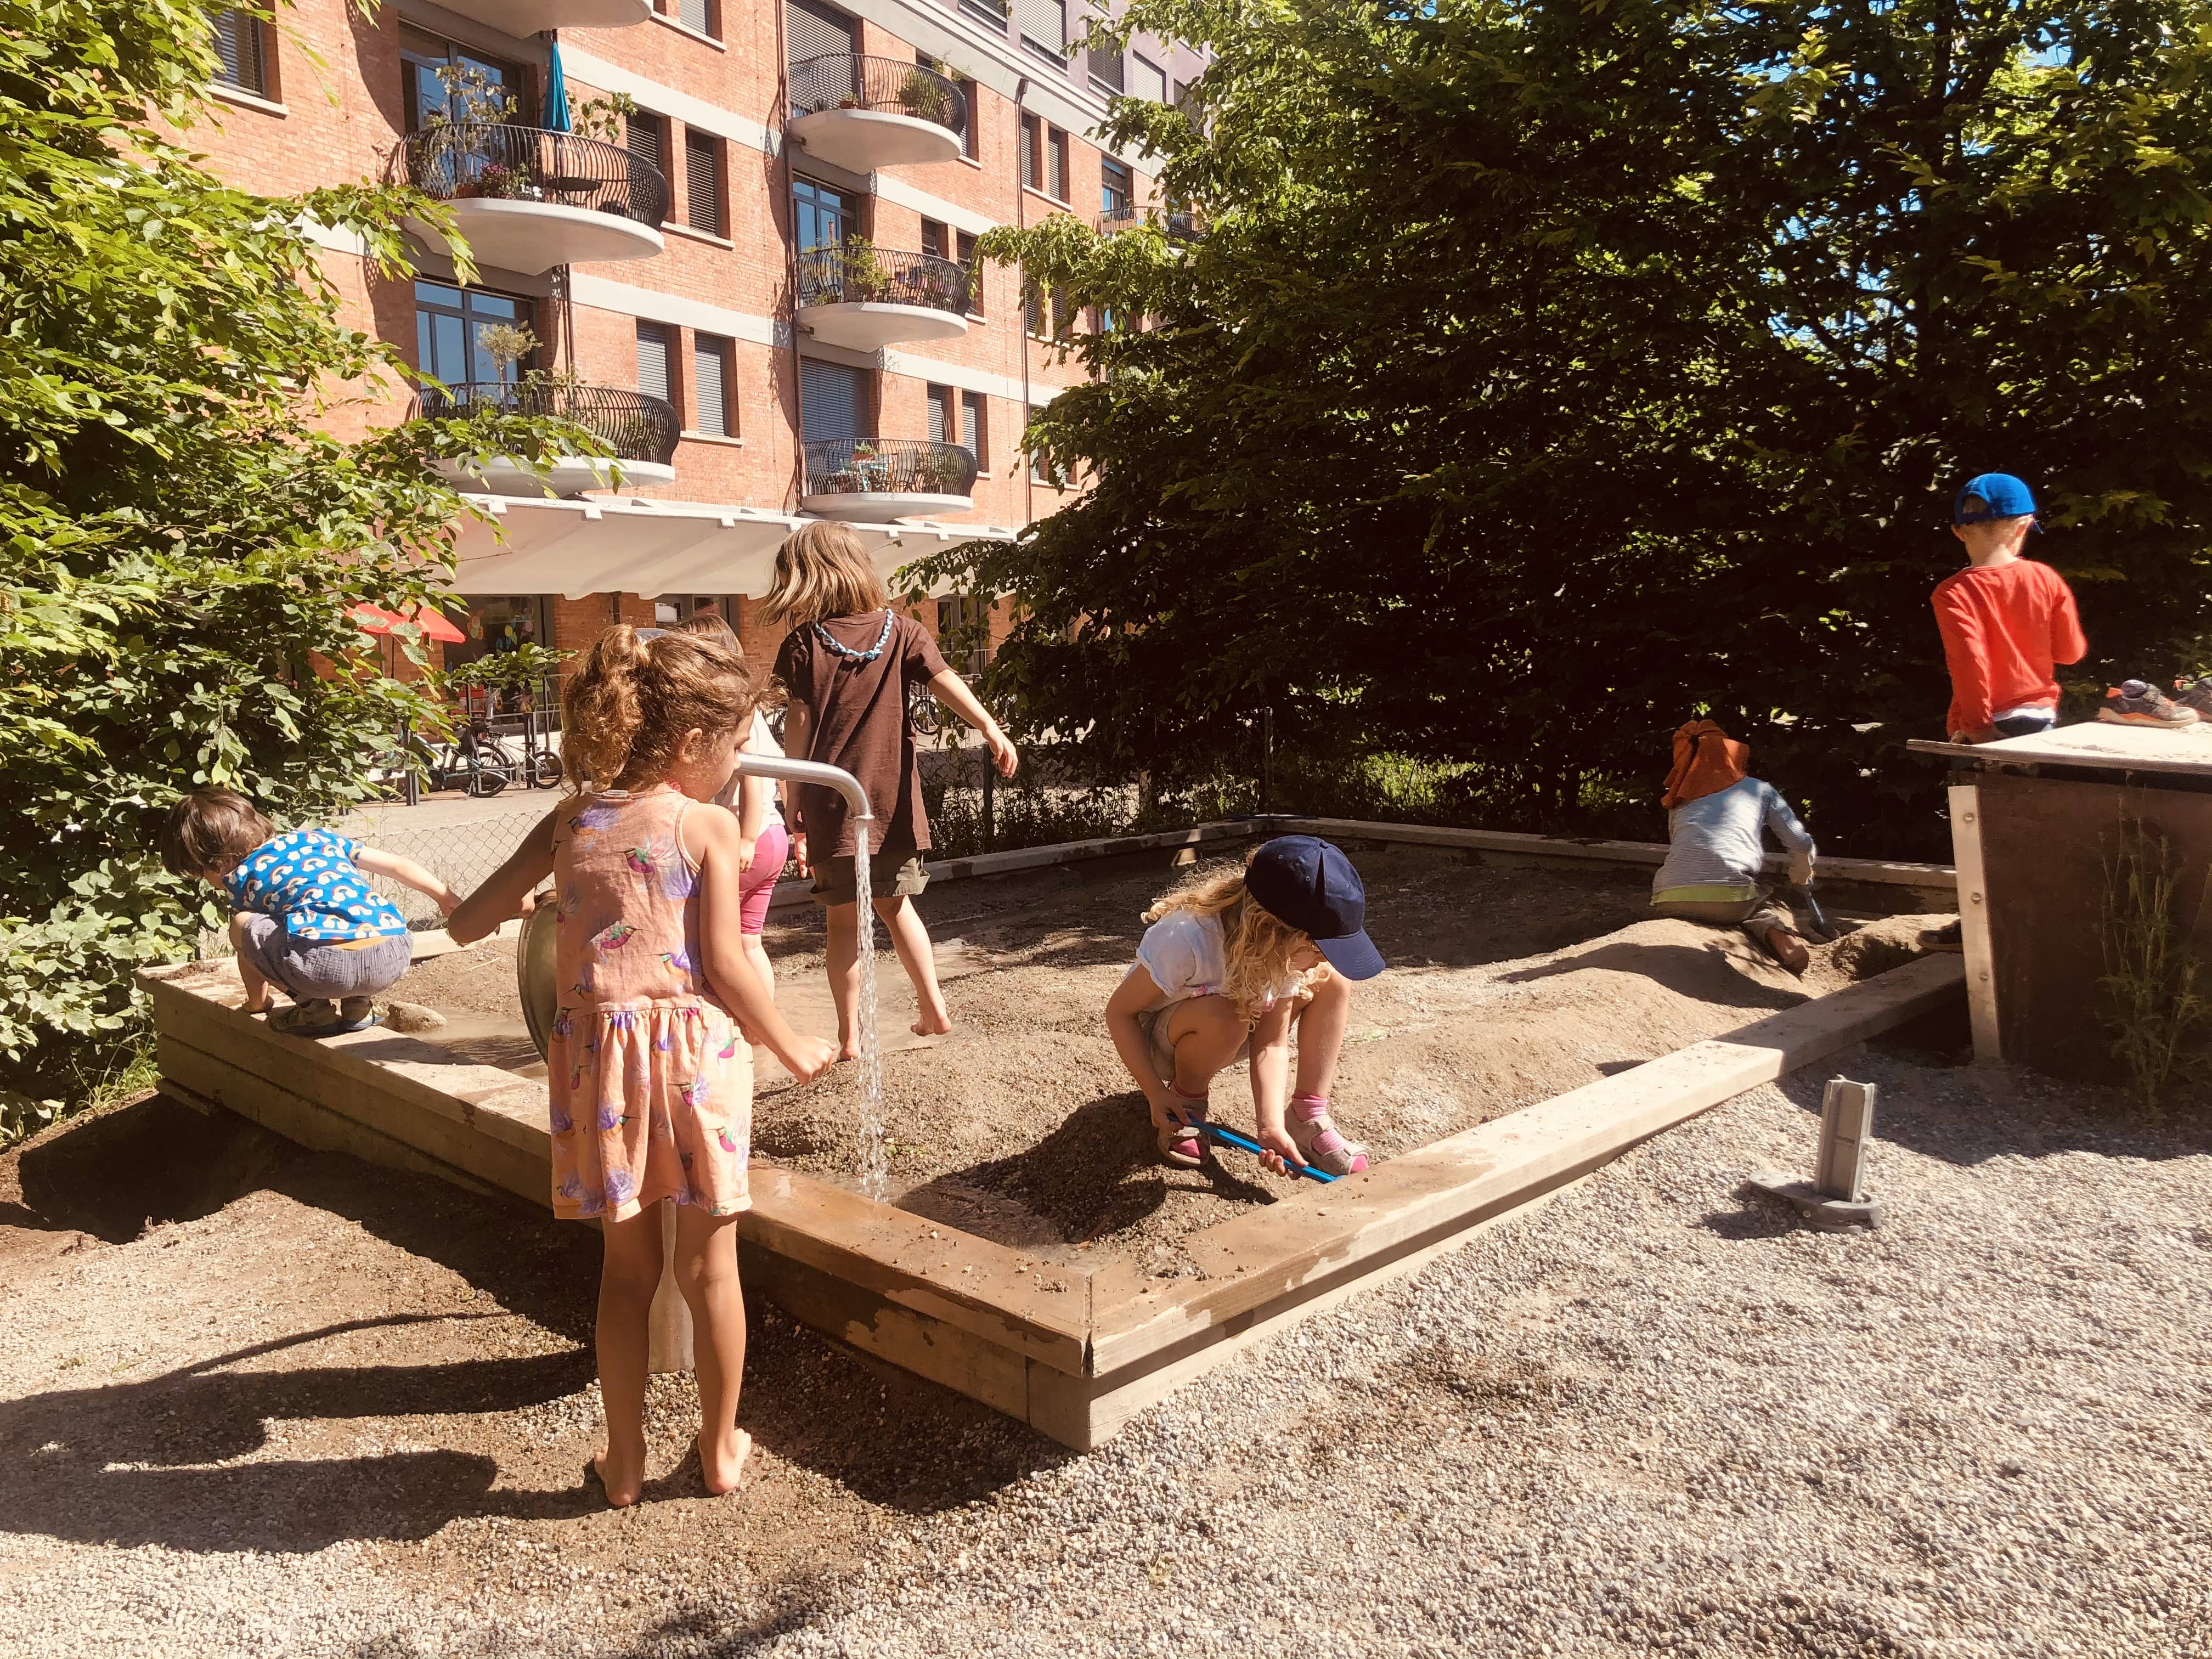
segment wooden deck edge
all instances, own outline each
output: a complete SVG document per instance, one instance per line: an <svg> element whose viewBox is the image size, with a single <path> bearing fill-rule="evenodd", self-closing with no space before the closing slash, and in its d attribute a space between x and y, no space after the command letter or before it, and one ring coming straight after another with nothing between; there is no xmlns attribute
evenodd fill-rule
<svg viewBox="0 0 2212 1659"><path fill-rule="evenodd" d="M1433 1143L1358 1176L1296 1195L1193 1235L1184 1248L1209 1278L1156 1284L1117 1263L1093 1274L1092 1374L1111 1375L1155 1352L1176 1351L1237 1319L1300 1302L1358 1271L1361 1261L1389 1260L1413 1241L1436 1236L1583 1174L1684 1119L1958 998L1964 984L1957 957L1923 957L1874 979Z"/></svg>

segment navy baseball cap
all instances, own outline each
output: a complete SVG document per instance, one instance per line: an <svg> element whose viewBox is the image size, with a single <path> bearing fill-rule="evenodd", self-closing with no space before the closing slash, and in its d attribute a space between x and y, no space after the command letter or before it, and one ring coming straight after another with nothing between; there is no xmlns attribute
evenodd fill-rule
<svg viewBox="0 0 2212 1659"><path fill-rule="evenodd" d="M2038 509L2029 485L2014 475L1993 472L1978 476L1968 481L1954 496L1954 525L1966 525L2034 514ZM1978 498L1986 505L1980 510L1968 510L1968 498Z"/></svg>
<svg viewBox="0 0 2212 1659"><path fill-rule="evenodd" d="M1364 930L1364 893L1360 877L1346 855L1331 843L1312 836L1293 836L1270 839L1255 852L1246 870L1246 889L1261 907L1279 921L1309 935L1329 964L1352 981L1370 979L1382 971L1386 964Z"/></svg>

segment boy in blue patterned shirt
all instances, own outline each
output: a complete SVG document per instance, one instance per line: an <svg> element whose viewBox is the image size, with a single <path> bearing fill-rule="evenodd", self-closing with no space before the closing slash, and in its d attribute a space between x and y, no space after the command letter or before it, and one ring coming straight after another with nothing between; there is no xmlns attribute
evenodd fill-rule
<svg viewBox="0 0 2212 1659"><path fill-rule="evenodd" d="M397 981L411 964L411 944L405 920L367 878L381 875L424 893L449 915L461 896L421 865L324 830L307 826L281 834L245 798L229 790L210 787L182 797L167 815L159 842L163 864L173 872L222 888L234 907L230 931L246 994L243 1011L257 1014L271 1007L270 987L286 991L295 1006L271 1015L271 1027L295 1036L320 1037L364 1029L376 1021L372 997Z"/></svg>

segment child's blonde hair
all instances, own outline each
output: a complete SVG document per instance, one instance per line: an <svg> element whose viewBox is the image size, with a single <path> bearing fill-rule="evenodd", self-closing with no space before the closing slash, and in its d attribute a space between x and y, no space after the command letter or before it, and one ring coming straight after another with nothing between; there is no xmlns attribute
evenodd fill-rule
<svg viewBox="0 0 2212 1659"><path fill-rule="evenodd" d="M759 699L741 656L709 637L670 631L647 639L629 625L618 625L603 634L564 688L562 755L564 774L572 789L609 787L627 772L644 781L658 781L673 763L685 733L696 728L713 738L745 726Z"/></svg>
<svg viewBox="0 0 2212 1659"><path fill-rule="evenodd" d="M888 608L890 597L859 534L843 524L824 520L806 524L784 540L777 550L772 582L758 607L762 620L802 628L830 617L849 616Z"/></svg>
<svg viewBox="0 0 2212 1659"><path fill-rule="evenodd" d="M1218 989L1248 1024L1256 1020L1273 994L1287 981L1296 982L1297 1000L1307 1000L1312 994L1305 973L1292 965L1291 956L1309 941L1306 933L1279 921L1249 896L1242 867L1195 874L1145 910L1140 920L1150 925L1178 910L1219 919L1224 936L1227 976Z"/></svg>

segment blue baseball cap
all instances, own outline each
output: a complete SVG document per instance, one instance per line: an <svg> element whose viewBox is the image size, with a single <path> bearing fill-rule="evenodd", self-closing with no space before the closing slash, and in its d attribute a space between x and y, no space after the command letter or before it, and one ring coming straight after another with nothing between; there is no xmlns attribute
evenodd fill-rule
<svg viewBox="0 0 2212 1659"><path fill-rule="evenodd" d="M1352 981L1370 979L1382 972L1386 964L1364 929L1365 895L1358 873L1343 853L1329 842L1312 836L1291 836L1268 840L1256 852L1246 868L1246 889L1261 907L1279 921L1307 934L1332 967Z"/></svg>
<svg viewBox="0 0 2212 1659"><path fill-rule="evenodd" d="M1963 485L1954 500L1954 525L1966 525L2022 516L2033 516L2038 509L2029 485L2014 475L1993 472L1978 476ZM1977 497L1986 505L1980 510L1968 510L1967 501Z"/></svg>

